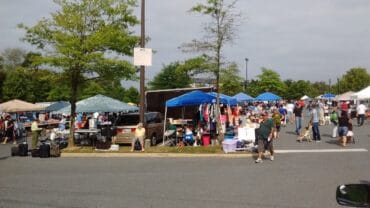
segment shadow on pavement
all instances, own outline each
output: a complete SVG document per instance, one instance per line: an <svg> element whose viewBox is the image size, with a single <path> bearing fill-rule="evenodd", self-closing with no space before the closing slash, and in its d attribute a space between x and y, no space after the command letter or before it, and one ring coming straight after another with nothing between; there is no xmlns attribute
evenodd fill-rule
<svg viewBox="0 0 370 208"><path fill-rule="evenodd" d="M297 135L296 132L292 131L287 131L284 133L292 135Z"/></svg>
<svg viewBox="0 0 370 208"><path fill-rule="evenodd" d="M370 181L364 180L360 180L360 183L365 184L366 184L370 185Z"/></svg>
<svg viewBox="0 0 370 208"><path fill-rule="evenodd" d="M0 157L0 160L4 160L9 158L11 156L3 156L5 157Z"/></svg>
<svg viewBox="0 0 370 208"><path fill-rule="evenodd" d="M335 145L340 146L341 146L339 142L337 141L339 140L335 140L331 139L332 140L326 141L326 143Z"/></svg>
<svg viewBox="0 0 370 208"><path fill-rule="evenodd" d="M332 138L332 135L328 134L324 134L320 135L323 137L327 137Z"/></svg>

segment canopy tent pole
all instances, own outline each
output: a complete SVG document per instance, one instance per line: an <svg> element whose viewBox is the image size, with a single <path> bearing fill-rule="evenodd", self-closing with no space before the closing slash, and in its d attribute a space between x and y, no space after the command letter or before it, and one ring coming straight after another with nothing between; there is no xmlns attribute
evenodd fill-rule
<svg viewBox="0 0 370 208"><path fill-rule="evenodd" d="M182 119L184 119L184 116L185 106L182 106Z"/></svg>
<svg viewBox="0 0 370 208"><path fill-rule="evenodd" d="M165 140L164 142L166 129L166 124L167 120L166 122L167 112L167 107L166 105L165 110L164 125L164 126L163 130L164 128L163 133L163 139L162 137L163 145L164 145Z"/></svg>

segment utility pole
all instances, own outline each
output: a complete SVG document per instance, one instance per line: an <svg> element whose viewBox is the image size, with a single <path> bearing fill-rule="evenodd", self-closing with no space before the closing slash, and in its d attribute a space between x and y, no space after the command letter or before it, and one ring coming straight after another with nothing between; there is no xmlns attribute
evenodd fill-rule
<svg viewBox="0 0 370 208"><path fill-rule="evenodd" d="M246 93L248 82L248 58L245 58L246 64L246 72L245 87L245 91Z"/></svg>
<svg viewBox="0 0 370 208"><path fill-rule="evenodd" d="M145 67L146 66L142 65L140 67L140 110L139 108L140 114L140 122L141 122L145 125L144 121L145 105ZM141 48L145 48L145 0L142 0L141 3L141 44Z"/></svg>

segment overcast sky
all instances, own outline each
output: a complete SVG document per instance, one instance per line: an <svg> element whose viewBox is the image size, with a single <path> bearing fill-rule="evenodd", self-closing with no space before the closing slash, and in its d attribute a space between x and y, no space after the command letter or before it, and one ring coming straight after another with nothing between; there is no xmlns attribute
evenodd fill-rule
<svg viewBox="0 0 370 208"><path fill-rule="evenodd" d="M243 19L234 45L227 46L225 52L226 59L238 63L241 77L246 78L246 67L245 58L248 58L248 78L251 79L261 73L261 67L265 67L275 70L280 74L282 79L321 81L328 82L330 78L333 83L352 67L364 67L370 70L370 0L238 0L237 9L242 13ZM158 51L153 57L153 66L147 68L147 81L160 71L163 65L176 61L189 58L192 54L184 54L177 48L183 43L202 36L201 23L207 20L203 17L186 12L197 2L205 2L205 0L146 0L146 35L152 39L146 46ZM0 0L0 51L10 47L19 47L29 50L33 49L26 43L22 43L19 39L24 35L23 31L16 28L17 23L24 23L29 26L34 24L43 17L49 17L51 12L57 9L52 0Z"/></svg>

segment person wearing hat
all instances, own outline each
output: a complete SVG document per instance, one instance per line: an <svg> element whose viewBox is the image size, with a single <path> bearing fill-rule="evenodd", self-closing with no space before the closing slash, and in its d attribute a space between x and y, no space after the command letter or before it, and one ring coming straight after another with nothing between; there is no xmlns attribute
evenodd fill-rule
<svg viewBox="0 0 370 208"><path fill-rule="evenodd" d="M131 152L134 151L134 147L136 139L137 140L139 140L141 147L141 151L145 151L144 146L145 130L144 126L143 128L143 123L140 122L137 127L135 131L135 134L131 144L131 150L130 150Z"/></svg>
<svg viewBox="0 0 370 208"><path fill-rule="evenodd" d="M262 120L259 127L256 132L257 134L258 153L258 157L256 161L255 159L255 163L262 163L262 156L266 149L270 152L270 160L273 161L274 159L273 140L273 129L274 123L272 119L268 117L268 113L265 112L261 114L262 116Z"/></svg>

